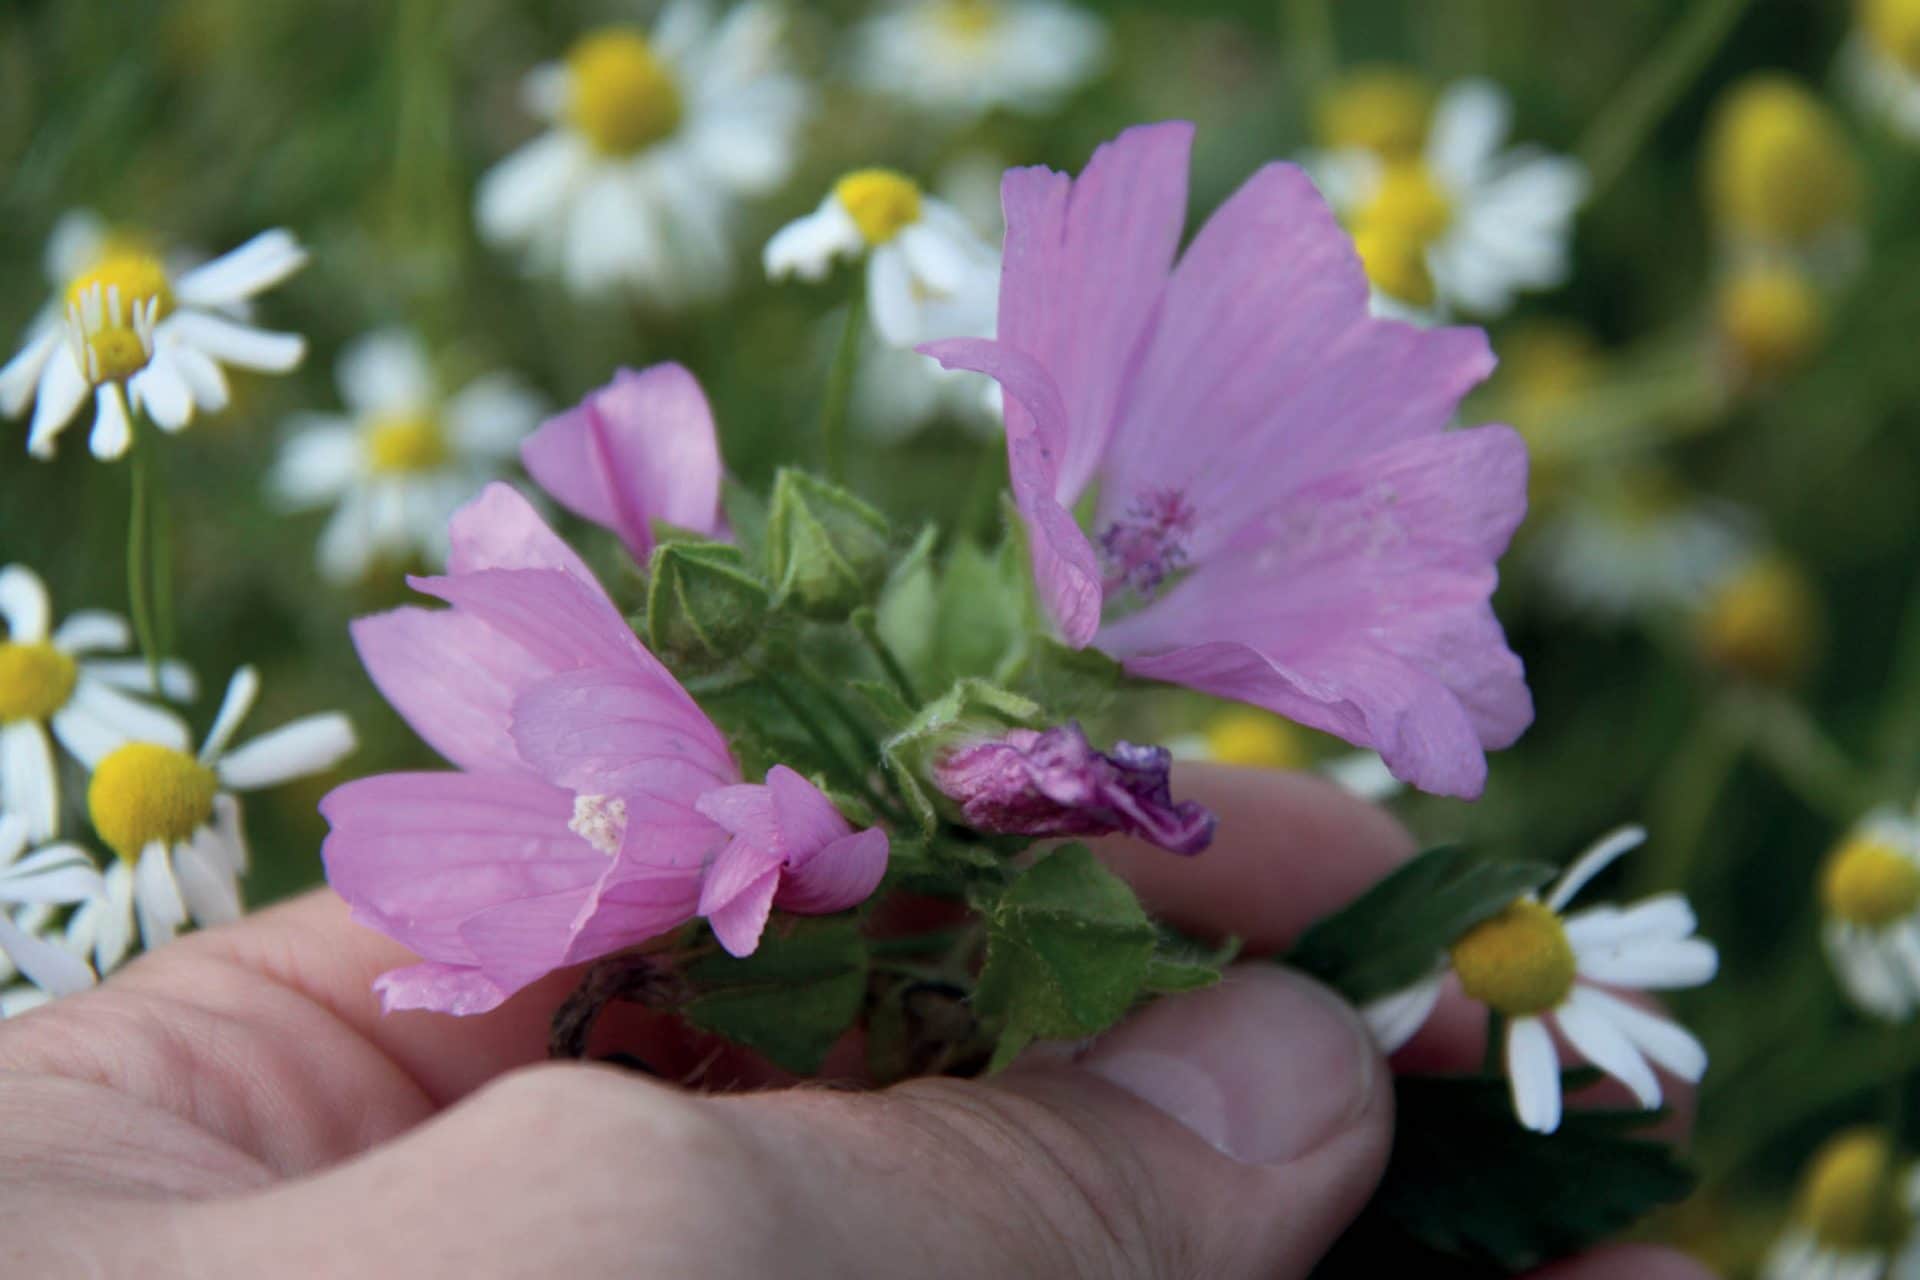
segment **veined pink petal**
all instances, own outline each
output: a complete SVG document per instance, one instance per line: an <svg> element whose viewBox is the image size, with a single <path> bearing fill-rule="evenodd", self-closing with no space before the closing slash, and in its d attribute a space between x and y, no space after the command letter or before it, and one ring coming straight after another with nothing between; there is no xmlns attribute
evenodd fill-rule
<svg viewBox="0 0 1920 1280"><path fill-rule="evenodd" d="M417 591L442 599L526 651L538 673L627 665L662 670L595 582L560 571L494 569L440 577L408 579Z"/></svg>
<svg viewBox="0 0 1920 1280"><path fill-rule="evenodd" d="M869 828L840 837L803 858L795 858L783 876L774 901L780 908L802 914L830 914L856 906L875 893L885 875L890 853L889 838L882 828Z"/></svg>
<svg viewBox="0 0 1920 1280"><path fill-rule="evenodd" d="M742 784L719 787L700 796L694 805L700 813L732 834L770 851L779 851L782 842L771 789L763 784Z"/></svg>
<svg viewBox="0 0 1920 1280"><path fill-rule="evenodd" d="M782 851L796 861L849 834L852 828L829 798L802 775L786 765L775 765L768 771L765 781L782 841Z"/></svg>
<svg viewBox="0 0 1920 1280"><path fill-rule="evenodd" d="M665 670L600 665L552 677L530 688L514 705L512 733L521 758L545 777L582 794L680 796L689 803L706 792L738 781L739 772L717 728Z"/></svg>
<svg viewBox="0 0 1920 1280"><path fill-rule="evenodd" d="M534 479L570 511L616 532L636 559L645 560L653 546L652 522L659 519L709 536L721 530L720 493L722 469L712 412L696 379L678 364L661 364L638 373L621 369L610 384L588 395L578 406L548 421L522 445L522 458Z"/></svg>
<svg viewBox="0 0 1920 1280"><path fill-rule="evenodd" d="M722 947L737 958L752 954L757 948L769 918L781 877L777 868L769 868L757 878L742 886L732 895L703 913Z"/></svg>
<svg viewBox="0 0 1920 1280"><path fill-rule="evenodd" d="M591 584L595 579L582 560L548 527L524 496L505 483L493 482L458 510L449 523L450 552L447 571L456 575L492 569L549 569L563 571Z"/></svg>
<svg viewBox="0 0 1920 1280"><path fill-rule="evenodd" d="M379 690L421 738L452 763L462 768L486 772L514 772L524 769L509 732L511 706L518 687L544 670L519 646L476 619L460 613L407 607L354 621L350 630L361 660Z"/></svg>
<svg viewBox="0 0 1920 1280"><path fill-rule="evenodd" d="M782 868L784 861L779 851L736 836L716 857L708 869L700 892L699 909L701 914L710 915L745 894L752 894L759 882L770 876L777 877ZM772 902L772 890L768 888L766 902Z"/></svg>

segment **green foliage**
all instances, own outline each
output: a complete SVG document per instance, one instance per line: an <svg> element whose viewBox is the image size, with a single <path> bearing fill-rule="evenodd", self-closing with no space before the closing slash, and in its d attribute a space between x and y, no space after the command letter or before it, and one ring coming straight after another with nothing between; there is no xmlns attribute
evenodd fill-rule
<svg viewBox="0 0 1920 1280"><path fill-rule="evenodd" d="M1074 843L1051 852L1017 878L988 914L989 939L986 962L976 990L976 1008L1001 1033L992 1066L1003 1067L1032 1040L1082 1038L1104 1030L1127 1012L1149 983L1158 935L1131 889L1093 857L1087 847Z"/></svg>
<svg viewBox="0 0 1920 1280"><path fill-rule="evenodd" d="M820 620L838 620L874 597L886 576L890 559L888 522L874 507L842 488L801 471L783 468L776 477L767 525L767 553L770 578L774 585L774 604Z"/></svg>
<svg viewBox="0 0 1920 1280"><path fill-rule="evenodd" d="M1426 851L1409 861L1344 909L1320 921L1302 935L1284 960L1360 1004L1394 993L1429 975L1442 952L1462 934L1554 876L1554 868L1543 863L1495 861L1461 847L1443 846Z"/></svg>
<svg viewBox="0 0 1920 1280"><path fill-rule="evenodd" d="M932 765L940 752L970 734L993 735L1011 727L1036 725L1043 711L1037 704L984 681L970 678L960 680L945 694L921 709L908 726L882 744L882 759L913 816L927 832L937 828L941 815L929 778Z"/></svg>
<svg viewBox="0 0 1920 1280"><path fill-rule="evenodd" d="M868 964L867 944L852 919L844 917L776 921L751 957L735 958L722 953L695 961L683 973L697 991L680 1008L692 1024L759 1051L775 1064L797 1074L816 1073L829 1049L859 1016L866 987Z"/></svg>
<svg viewBox="0 0 1920 1280"><path fill-rule="evenodd" d="M1386 1174L1372 1202L1323 1266L1322 1275L1492 1275L1516 1273L1593 1246L1631 1226L1651 1211L1686 1197L1695 1180L1665 1143L1630 1136L1656 1119L1643 1112L1568 1110L1559 1131L1545 1136L1522 1129L1514 1119L1505 1082L1485 1079L1403 1078L1396 1082L1395 1142ZM1569 1089L1591 1081L1592 1072L1567 1077Z"/></svg>
<svg viewBox="0 0 1920 1280"><path fill-rule="evenodd" d="M655 654L674 667L696 672L716 667L744 653L760 637L768 605L768 587L749 571L742 551L720 543L675 541L657 546L650 560L646 610L647 630Z"/></svg>

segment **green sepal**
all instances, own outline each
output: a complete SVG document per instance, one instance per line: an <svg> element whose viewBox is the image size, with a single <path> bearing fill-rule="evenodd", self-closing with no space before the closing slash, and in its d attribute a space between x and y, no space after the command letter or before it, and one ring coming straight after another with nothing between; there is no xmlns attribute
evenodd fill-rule
<svg viewBox="0 0 1920 1280"><path fill-rule="evenodd" d="M760 1052L779 1067L803 1076L817 1072L829 1050L860 1015L867 984L868 946L851 916L798 919L776 916L753 954L742 959L719 953L688 964L683 974L697 992L679 1007L690 1023Z"/></svg>
<svg viewBox="0 0 1920 1280"><path fill-rule="evenodd" d="M929 779L936 756L949 745L971 734L992 735L1014 727L1031 727L1039 724L1043 709L1032 701L982 680L968 678L958 681L948 692L921 709L906 727L882 743L882 758L914 817L928 833L936 829L942 819L941 802Z"/></svg>
<svg viewBox="0 0 1920 1280"><path fill-rule="evenodd" d="M848 491L804 472L783 468L776 477L768 520L766 549L774 605L817 620L836 621L875 597L887 576L890 559L890 531L886 520L877 510Z"/></svg>
<svg viewBox="0 0 1920 1280"><path fill-rule="evenodd" d="M732 546L711 542L675 541L658 544L650 559L646 615L648 635L655 653L674 668L698 671L718 667L748 651L762 635L768 607L768 588L748 569L743 552Z"/></svg>
<svg viewBox="0 0 1920 1280"><path fill-rule="evenodd" d="M1553 878L1557 869L1545 863L1495 860L1458 846L1442 846L1423 852L1386 877L1351 904L1307 929L1283 962L1320 980L1358 1006L1402 990L1429 976L1444 951L1465 932Z"/></svg>
<svg viewBox="0 0 1920 1280"><path fill-rule="evenodd" d="M1171 994L1200 989L1213 985L1221 979L1225 967L1237 958L1241 949L1241 940L1231 937L1216 947L1209 947L1162 925L1158 927L1157 945L1148 967L1145 989L1154 994Z"/></svg>
<svg viewBox="0 0 1920 1280"><path fill-rule="evenodd" d="M1122 1018L1146 989L1159 936L1130 886L1099 863L1085 845L1073 844L1056 849L1033 864L1010 885L989 910L986 960L975 991L976 1010L1000 1035L989 1069L1000 1070L1033 1040L1076 1039L1098 1034Z"/></svg>

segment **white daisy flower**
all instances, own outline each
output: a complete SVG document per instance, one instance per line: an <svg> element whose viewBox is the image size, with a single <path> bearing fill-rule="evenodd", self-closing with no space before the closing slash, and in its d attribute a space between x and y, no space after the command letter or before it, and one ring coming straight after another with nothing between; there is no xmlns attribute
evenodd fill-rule
<svg viewBox="0 0 1920 1280"><path fill-rule="evenodd" d="M31 840L51 839L59 827L60 783L51 741L57 740L69 755L90 769L125 740L143 739L184 748L189 740L185 724L170 712L129 695L161 693L181 702L195 696L195 680L185 665L170 660L158 664L159 689L152 684L154 672L141 658L102 656L126 651L133 643L127 623L117 615L96 611L79 611L53 627L49 596L40 578L22 565L0 567L0 620L6 627L0 642L0 812L20 817Z"/></svg>
<svg viewBox="0 0 1920 1280"><path fill-rule="evenodd" d="M119 458L132 443L132 411L142 411L166 432L183 430L195 412L224 409L230 395L223 364L264 372L287 372L299 363L306 347L301 336L264 330L245 322L244 304L304 266L308 255L287 230L266 231L225 255L190 269L174 270L139 242L111 235L90 213L64 217L49 240L46 262L60 295L32 325L24 345L0 372L0 413L15 418L34 403L27 448L37 457L51 457L56 440L91 395L95 408L89 448L101 459Z"/></svg>
<svg viewBox="0 0 1920 1280"><path fill-rule="evenodd" d="M1787 1226L1764 1259L1759 1274L1762 1280L1905 1280L1920 1273L1920 1252L1916 1251L1912 1228L1920 1185L1912 1171L1900 1175L1893 1141L1885 1131L1870 1126L1840 1132L1821 1146L1805 1167Z"/></svg>
<svg viewBox="0 0 1920 1280"><path fill-rule="evenodd" d="M1100 19L1073 6L1041 0L909 0L861 23L852 34L852 75L866 89L963 121L997 108L1028 114L1046 113L1099 72L1107 61L1108 33Z"/></svg>
<svg viewBox="0 0 1920 1280"><path fill-rule="evenodd" d="M901 441L937 422L950 422L980 436L993 436L1001 429L1001 399L998 384L975 373L948 369L910 349L891 346L868 329L856 374L851 407L853 420L865 435L881 441Z"/></svg>
<svg viewBox="0 0 1920 1280"><path fill-rule="evenodd" d="M178 747L137 740L118 747L97 764L89 786L88 807L94 828L119 860L106 872L104 896L80 908L69 926L70 943L94 954L101 973L116 967L130 950L135 922L148 950L171 939L189 919L204 926L231 921L242 912L238 880L249 862L238 801L230 792L257 790L328 770L357 745L350 723L339 713L312 714L229 750L230 741L257 698L260 678L252 667L243 667L233 675L213 727L197 757Z"/></svg>
<svg viewBox="0 0 1920 1280"><path fill-rule="evenodd" d="M764 251L765 271L775 281L794 275L811 282L822 281L837 259L867 258L867 298L873 326L883 341L900 348L943 338L991 335L996 317L1000 263L998 253L981 238L954 207L922 191L912 179L887 169L866 169L844 175L815 212L786 225L771 238Z"/></svg>
<svg viewBox="0 0 1920 1280"><path fill-rule="evenodd" d="M1910 0L1866 0L1858 6L1858 25L1842 50L1840 68L1842 79L1865 108L1881 117L1895 132L1910 141L1920 141L1920 4Z"/></svg>
<svg viewBox="0 0 1920 1280"><path fill-rule="evenodd" d="M1576 893L1617 858L1646 839L1643 829L1631 826L1609 834L1578 859L1542 901L1529 894L1455 940L1443 967L1427 980L1372 1004L1362 1012L1385 1050L1397 1049L1419 1029L1439 998L1447 973L1455 974L1465 994L1506 1019L1504 1055L1518 1119L1529 1130L1550 1134L1559 1127L1562 1109L1561 1071L1554 1029L1589 1063L1626 1085L1643 1108L1658 1108L1663 1094L1653 1066L1697 1083L1708 1065L1705 1050L1692 1035L1673 1022L1647 1012L1604 989L1668 990L1702 985L1717 972L1717 953L1710 943L1694 937L1695 915L1681 895L1662 895L1628 908L1596 907L1564 917L1560 913Z"/></svg>
<svg viewBox="0 0 1920 1280"><path fill-rule="evenodd" d="M768 192L787 178L810 101L806 86L783 69L784 20L770 3L742 3L717 23L702 0L672 0L650 34L618 26L581 37L563 62L543 65L528 75L524 96L530 111L553 127L485 174L477 194L477 221L485 239L524 252L530 270L557 276L577 295L599 295L625 289L661 306L676 306L716 294L728 284L732 267L731 226L739 199Z"/></svg>
<svg viewBox="0 0 1920 1280"><path fill-rule="evenodd" d="M1585 486L1579 494L1569 495L1533 537L1522 559L1547 592L1566 610L1612 620L1665 611L1689 610L1753 555L1755 539L1742 512L1726 505L1690 498L1659 471L1637 469L1620 474L1613 483Z"/></svg>
<svg viewBox="0 0 1920 1280"><path fill-rule="evenodd" d="M336 374L348 416L304 414L290 423L290 435L268 479L270 493L288 510L335 508L316 549L321 573L334 582L358 581L378 559L405 560L416 552L436 564L444 559L447 522L455 510L497 474L544 412L543 403L514 376L487 374L452 396L441 396L422 339L409 330L386 330L363 337L343 351Z"/></svg>
<svg viewBox="0 0 1920 1280"><path fill-rule="evenodd" d="M1507 311L1521 292L1553 288L1569 276L1573 219L1588 190L1587 176L1578 161L1531 147L1506 148L1512 107L1503 90L1483 79L1452 84L1438 99L1422 153L1401 159L1358 147L1325 152L1311 161L1315 177L1328 199L1347 219L1384 309L1424 317L1462 312L1491 318Z"/></svg>
<svg viewBox="0 0 1920 1280"><path fill-rule="evenodd" d="M1838 981L1850 1000L1867 1014L1890 1021L1908 1021L1920 1008L1920 823L1911 815L1884 808L1867 815L1829 855L1820 871L1819 887L1824 916L1822 940Z"/></svg>
<svg viewBox="0 0 1920 1280"><path fill-rule="evenodd" d="M34 991L53 998L92 986L96 976L84 960L62 944L41 935L53 907L97 900L106 888L86 851L73 844L50 844L29 853L30 835L26 823L13 815L0 814L0 954L8 962L0 982L18 973L28 981L13 1004L20 1008L35 1001L23 992ZM17 1010L0 998L0 1017Z"/></svg>

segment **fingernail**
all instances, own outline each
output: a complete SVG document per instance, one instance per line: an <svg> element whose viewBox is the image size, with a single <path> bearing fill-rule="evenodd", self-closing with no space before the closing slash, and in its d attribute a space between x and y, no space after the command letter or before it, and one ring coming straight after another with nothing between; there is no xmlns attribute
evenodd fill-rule
<svg viewBox="0 0 1920 1280"><path fill-rule="evenodd" d="M1249 1164L1280 1164L1302 1157L1354 1123L1373 1102L1378 1056L1361 1020L1350 1006L1319 984L1268 962L1233 967L1219 986L1157 1003L1098 1040L1079 1060L1079 1065L1161 1110L1230 1157Z"/></svg>

